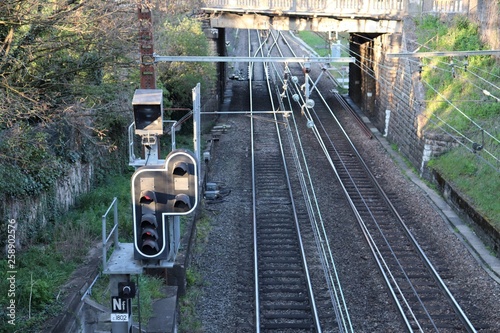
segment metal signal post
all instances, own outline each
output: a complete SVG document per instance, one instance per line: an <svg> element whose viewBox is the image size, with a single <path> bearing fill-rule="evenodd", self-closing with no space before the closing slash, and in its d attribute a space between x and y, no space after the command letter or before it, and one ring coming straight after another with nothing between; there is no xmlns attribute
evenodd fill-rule
<svg viewBox="0 0 500 333"><path fill-rule="evenodd" d="M129 127L129 164L137 169L131 178L131 191L133 210L133 243L118 243L117 226L115 226L116 240L115 249L107 262L104 254L105 268L104 273L110 275L112 333L132 333L132 306L131 299L139 295L139 286L131 282L131 275L141 275L145 268L173 268L180 245L180 216L190 214L197 208L199 191L199 136L198 127L200 110L199 85L193 91L193 99L196 118L194 126L196 135L195 148L196 155L185 149L175 149L174 133L174 125L172 129L172 146L174 150L164 160L159 158L159 138L163 133L163 91L156 88L154 47L151 5L149 0L141 0L138 4L140 55L140 88L135 91L132 102L134 121ZM142 158L137 158L134 153L134 136L141 136ZM105 222L102 233L105 234Z"/></svg>
<svg viewBox="0 0 500 333"><path fill-rule="evenodd" d="M163 117L162 90L156 90L156 84L153 29L152 14L151 10L152 6L149 0L144 0L138 3L139 36L140 48L140 88L135 91L133 104L134 108L135 127L135 134L140 135L142 139L143 153L145 156L145 163L149 163L154 164L158 163L159 145L157 142L157 137L163 134Z"/></svg>

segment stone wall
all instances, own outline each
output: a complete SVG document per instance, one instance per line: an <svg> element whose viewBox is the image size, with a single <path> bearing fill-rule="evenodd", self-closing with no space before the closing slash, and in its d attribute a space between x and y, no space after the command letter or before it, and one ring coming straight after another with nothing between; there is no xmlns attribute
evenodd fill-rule
<svg viewBox="0 0 500 333"><path fill-rule="evenodd" d="M477 10L471 11L469 17L477 22L480 26L480 30L482 40L485 44L489 45L489 49L496 50L500 49L500 2L497 0L478 0L477 6ZM497 55L497 58L500 62L500 55Z"/></svg>
<svg viewBox="0 0 500 333"><path fill-rule="evenodd" d="M429 172L433 172L426 167L428 161L445 153L451 149L460 145L453 137L443 133L436 133L430 132L424 134L424 145L421 162L419 170L422 177L429 180L431 180L435 177Z"/></svg>
<svg viewBox="0 0 500 333"><path fill-rule="evenodd" d="M387 58L386 53L415 52L418 46L413 44L415 27L412 18L404 20L403 34L386 34L378 36L355 37L351 49L357 54L362 70L352 67L351 74L351 79L360 85L351 84L350 88L353 100L359 105L381 133L397 146L399 150L421 174L426 179L432 179L425 165L431 157L439 156L453 146L452 139L446 135L424 132L423 129L429 120L423 116L424 103L419 102L424 100L424 88L419 79L419 73L418 62L410 58ZM480 25L482 40L493 49L500 49L500 4L494 0L468 0L463 2L462 10L459 14L466 16ZM433 12L431 3L427 1L423 3L431 6L425 13ZM450 13L435 12L451 18ZM355 100L354 96L359 94L359 99ZM358 76L352 74L359 72ZM373 73L369 75L364 72Z"/></svg>
<svg viewBox="0 0 500 333"><path fill-rule="evenodd" d="M404 34L383 34L370 41L361 45L360 50L362 67L368 70L372 75L363 74L361 92L363 100L362 108L379 131L398 147L399 151L417 168L421 167L425 142L425 139L421 130L422 120L421 116L423 109L419 101L423 99L423 90L418 78L418 66L407 58L388 58L386 53L408 52Z"/></svg>
<svg viewBox="0 0 500 333"><path fill-rule="evenodd" d="M52 220L62 212L67 211L70 207L74 205L78 196L89 191L91 187L92 180L94 173L94 167L90 164L86 164L78 162L68 169L66 175L58 180L50 191L44 192L36 196L26 196L22 198L14 198L10 197L3 201L1 209L4 213L7 221L12 219L16 221L16 250L21 250L23 245L29 244L35 241L37 237L43 237L43 232L45 231L50 220Z"/></svg>
<svg viewBox="0 0 500 333"><path fill-rule="evenodd" d="M388 58L386 53L414 52L416 47L407 38L406 34L384 34L363 43L359 47L360 61L363 72L359 91L362 99L358 103L366 114L377 128L388 140L396 145L400 153L405 156L424 178L431 181L432 177L426 167L430 158L439 156L457 144L454 139L443 133L425 132L423 129L429 120L423 114L425 105L421 101L425 99L424 90L420 77L418 62L410 58ZM405 31L414 31L413 23L409 20L405 22Z"/></svg>
<svg viewBox="0 0 500 333"><path fill-rule="evenodd" d="M392 143L396 145L399 151L420 173L421 177L435 184L441 192L444 197L463 219L468 222L481 239L492 248L495 253L500 254L500 235L481 214L480 214L441 177L427 168L427 163L430 159L441 155L459 144L456 140L443 132L424 131L425 126L430 120L423 115L425 104L420 102L424 100L424 88L419 79L419 71L418 62L410 58L387 58L386 53L414 52L417 46L411 44L411 33L415 28L409 19L405 24L404 35L381 35L373 39L365 38L365 43L360 43L355 48L359 54L358 59L363 70L358 74L360 79L360 89L352 91L360 95L358 104L376 127ZM498 40L492 45L498 45ZM496 12L498 18L498 5ZM497 20L496 26L499 33ZM353 77L358 80L358 76Z"/></svg>

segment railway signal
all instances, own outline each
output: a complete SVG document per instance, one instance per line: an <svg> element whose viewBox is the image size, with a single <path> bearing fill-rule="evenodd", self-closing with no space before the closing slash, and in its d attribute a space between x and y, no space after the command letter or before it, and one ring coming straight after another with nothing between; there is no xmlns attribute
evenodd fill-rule
<svg viewBox="0 0 500 333"><path fill-rule="evenodd" d="M163 166L146 166L138 169L132 177L132 194L133 208L134 230L134 258L138 260L157 260L164 259L168 256L167 237L168 232L165 227L165 223L163 215L165 211L166 193L166 174Z"/></svg>
<svg viewBox="0 0 500 333"><path fill-rule="evenodd" d="M168 258L169 252L169 231L168 216L177 216L190 214L196 209L198 202L198 185L197 160L190 151L183 149L175 149L167 157L164 165L145 166L137 169L132 178L132 193L134 228L134 259L139 260L163 260Z"/></svg>
<svg viewBox="0 0 500 333"><path fill-rule="evenodd" d="M189 214L195 210L198 202L198 170L196 158L192 152L184 149L176 149L167 156L165 163L168 177L167 178L168 196L167 207L167 211L166 215L185 215Z"/></svg>

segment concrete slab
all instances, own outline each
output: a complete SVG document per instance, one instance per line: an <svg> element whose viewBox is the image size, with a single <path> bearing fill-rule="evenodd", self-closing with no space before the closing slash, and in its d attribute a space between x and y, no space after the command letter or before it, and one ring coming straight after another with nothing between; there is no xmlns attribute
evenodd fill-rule
<svg viewBox="0 0 500 333"><path fill-rule="evenodd" d="M148 324L146 332L151 333L172 333L177 332L177 286L165 286L164 289L165 298L159 299L153 303L153 311L154 315L150 320Z"/></svg>
<svg viewBox="0 0 500 333"><path fill-rule="evenodd" d="M112 274L135 275L142 274L143 268L139 261L134 259L134 252L133 243L119 243L112 254L107 263L107 267L103 270L103 274Z"/></svg>

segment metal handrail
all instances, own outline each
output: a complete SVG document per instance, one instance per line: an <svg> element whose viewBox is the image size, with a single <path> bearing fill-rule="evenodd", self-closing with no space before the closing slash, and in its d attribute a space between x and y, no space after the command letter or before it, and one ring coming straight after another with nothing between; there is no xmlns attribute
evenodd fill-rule
<svg viewBox="0 0 500 333"><path fill-rule="evenodd" d="M103 267L103 271L105 271L107 267L107 255L108 243L113 235L113 242L115 247L119 244L118 237L118 209L117 202L118 202L115 196L114 199L103 216L102 214L102 253ZM113 227L110 231L109 235L106 234L107 215L108 215L113 207L113 213L114 223Z"/></svg>
<svg viewBox="0 0 500 333"><path fill-rule="evenodd" d="M134 134L135 122L134 122L129 126L128 131L129 148L128 146L129 153L129 161L131 162L135 161L136 158L134 152Z"/></svg>

